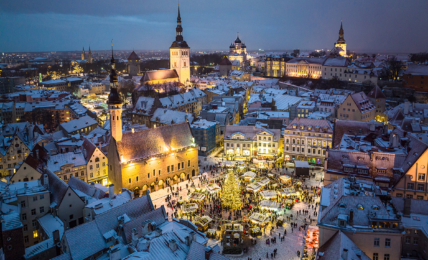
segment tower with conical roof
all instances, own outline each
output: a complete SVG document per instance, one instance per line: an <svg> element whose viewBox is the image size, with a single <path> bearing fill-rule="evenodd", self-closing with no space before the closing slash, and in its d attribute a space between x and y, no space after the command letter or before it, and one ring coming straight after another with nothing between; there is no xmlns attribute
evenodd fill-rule
<svg viewBox="0 0 428 260"><path fill-rule="evenodd" d="M346 46L346 42L344 38L344 33L342 21L341 20L341 24L339 32L339 37L336 43L335 42L335 47L340 47L342 50L338 53L342 56L347 56Z"/></svg>
<svg viewBox="0 0 428 260"><path fill-rule="evenodd" d="M91 50L89 45L88 57L88 61L86 62L91 63L93 62Z"/></svg>
<svg viewBox="0 0 428 260"><path fill-rule="evenodd" d="M85 54L84 47L83 47L81 55L81 60L85 60Z"/></svg>
<svg viewBox="0 0 428 260"><path fill-rule="evenodd" d="M128 72L130 76L137 76L140 72L140 59L137 54L136 54L134 50L129 56L127 61L128 63Z"/></svg>
<svg viewBox="0 0 428 260"><path fill-rule="evenodd" d="M175 69L179 77L179 81L184 84L190 81L190 63L189 54L190 48L184 40L182 35L183 29L181 25L181 20L180 9L178 5L177 27L176 28L176 40L172 44L170 48L170 69Z"/></svg>
<svg viewBox="0 0 428 260"><path fill-rule="evenodd" d="M110 123L111 137L115 139L116 142L120 142L122 139L122 106L123 102L118 92L117 84L118 80L117 74L115 70L115 61L113 53L113 43L112 46L111 70L110 77L110 93L108 97L108 104L110 116Z"/></svg>

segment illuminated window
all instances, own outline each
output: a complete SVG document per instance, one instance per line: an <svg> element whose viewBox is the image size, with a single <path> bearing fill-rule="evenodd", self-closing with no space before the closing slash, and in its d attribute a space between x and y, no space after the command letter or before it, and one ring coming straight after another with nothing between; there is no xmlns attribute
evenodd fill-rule
<svg viewBox="0 0 428 260"><path fill-rule="evenodd" d="M38 236L38 232L39 231L35 230L33 232L33 238L37 238Z"/></svg>
<svg viewBox="0 0 428 260"><path fill-rule="evenodd" d="M357 209L363 210L364 209L362 205L360 204L358 204L357 207Z"/></svg>

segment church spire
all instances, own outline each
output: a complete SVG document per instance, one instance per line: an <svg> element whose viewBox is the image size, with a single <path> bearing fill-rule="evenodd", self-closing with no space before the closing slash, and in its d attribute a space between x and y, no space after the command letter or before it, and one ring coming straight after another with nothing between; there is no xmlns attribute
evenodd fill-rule
<svg viewBox="0 0 428 260"><path fill-rule="evenodd" d="M86 59L85 56L84 45L82 48L81 60L85 60Z"/></svg>
<svg viewBox="0 0 428 260"><path fill-rule="evenodd" d="M89 46L89 53L91 53L90 44Z"/></svg>
<svg viewBox="0 0 428 260"><path fill-rule="evenodd" d="M177 23L181 23L181 19L180 10L179 3L178 6L178 12Z"/></svg>
<svg viewBox="0 0 428 260"><path fill-rule="evenodd" d="M341 24L339 32L339 38L337 42L337 43L341 44L345 43L344 35L343 24L341 20Z"/></svg>
<svg viewBox="0 0 428 260"><path fill-rule="evenodd" d="M110 125L111 135L113 139L117 142L121 142L122 138L122 100L118 92L117 85L116 86L117 80L117 75L115 69L115 60L113 54L113 46L112 39L111 44L112 49L111 66L112 66L110 76L110 93L108 97L108 101L110 117Z"/></svg>
<svg viewBox="0 0 428 260"><path fill-rule="evenodd" d="M110 83L111 87L116 89L117 91L116 84L118 80L117 79L117 74L115 70L115 62L113 50L113 42L112 44L113 39L112 38L111 45L112 52L111 57L111 68L110 79Z"/></svg>
<svg viewBox="0 0 428 260"><path fill-rule="evenodd" d="M181 25L181 18L179 4L178 6L178 14L177 19L176 36L176 41L178 42L182 42L183 40L183 38L182 33L183 29Z"/></svg>

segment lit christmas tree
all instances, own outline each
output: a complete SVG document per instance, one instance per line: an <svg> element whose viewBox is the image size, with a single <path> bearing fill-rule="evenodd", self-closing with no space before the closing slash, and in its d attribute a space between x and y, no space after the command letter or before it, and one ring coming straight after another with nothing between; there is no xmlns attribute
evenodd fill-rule
<svg viewBox="0 0 428 260"><path fill-rule="evenodd" d="M221 192L222 205L230 209L240 209L241 207L241 190L237 182L237 181L233 172L230 172L224 184L222 194Z"/></svg>

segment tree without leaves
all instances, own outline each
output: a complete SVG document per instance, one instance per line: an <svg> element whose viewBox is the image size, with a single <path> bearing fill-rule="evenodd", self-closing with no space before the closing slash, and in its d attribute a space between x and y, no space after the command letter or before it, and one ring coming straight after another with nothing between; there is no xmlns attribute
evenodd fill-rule
<svg viewBox="0 0 428 260"><path fill-rule="evenodd" d="M395 57L397 56L391 56L393 57L389 57L384 63L384 67L382 71L383 76L388 77L386 78L396 80L398 76L399 73L403 68L404 67L402 62Z"/></svg>
<svg viewBox="0 0 428 260"><path fill-rule="evenodd" d="M427 63L428 61L428 53L426 52L421 52L419 53L415 53L409 54L409 56L412 62Z"/></svg>

